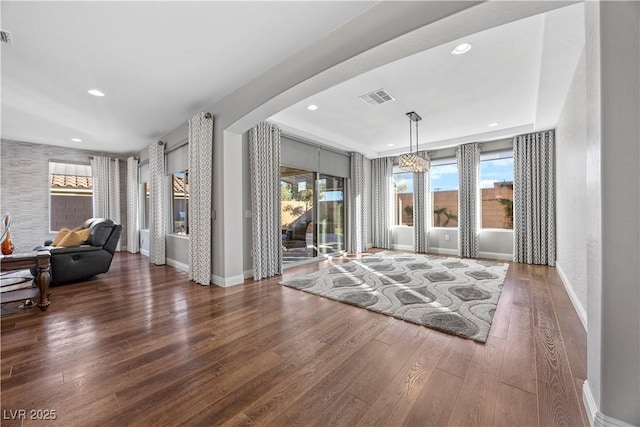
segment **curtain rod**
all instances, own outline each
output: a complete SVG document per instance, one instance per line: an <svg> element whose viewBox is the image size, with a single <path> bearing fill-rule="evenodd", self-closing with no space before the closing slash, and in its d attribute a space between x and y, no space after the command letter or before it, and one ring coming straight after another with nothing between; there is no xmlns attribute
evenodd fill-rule
<svg viewBox="0 0 640 427"><path fill-rule="evenodd" d="M110 158L110 160L115 161L126 160L124 159L119 158L115 157L117 158ZM93 160L95 156L89 156L89 159L92 160ZM138 157L134 157L134 159L139 160Z"/></svg>

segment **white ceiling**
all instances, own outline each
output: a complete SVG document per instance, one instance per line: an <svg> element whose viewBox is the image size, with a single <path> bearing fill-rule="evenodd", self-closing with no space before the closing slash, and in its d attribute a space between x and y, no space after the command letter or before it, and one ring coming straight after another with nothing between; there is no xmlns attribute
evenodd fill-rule
<svg viewBox="0 0 640 427"><path fill-rule="evenodd" d="M6 139L113 152L138 152L191 117L371 8L375 2L24 2L2 1L1 29L12 31L14 45L2 45L2 86L1 137ZM408 122L404 113L415 110L424 118L420 125L421 150L450 146L465 142L488 140L555 126L584 44L584 6L580 3L476 33L461 40L473 44L471 52L457 57L450 54L457 41L438 46L373 70L317 94L269 118L288 133L344 149L361 151L371 157L401 153L408 149ZM397 99L389 104L369 106L356 99L359 95L384 87ZM100 99L86 93L92 87L108 93ZM321 107L313 113L305 108L311 102ZM498 127L488 128L490 122L499 122Z"/></svg>
<svg viewBox="0 0 640 427"><path fill-rule="evenodd" d="M1 138L6 139L114 152L137 152L180 125L195 113L207 107L370 8L375 2L57 2L33 2L1 1L1 28L12 33L14 45L2 45L1 60L2 75ZM86 92L93 88L106 92L106 97L96 98ZM72 142L71 138L81 138L83 143Z"/></svg>
<svg viewBox="0 0 640 427"><path fill-rule="evenodd" d="M497 27L421 52L375 69L310 97L271 117L269 121L276 123L287 133L307 139L311 139L343 149L360 151L372 157L397 154L409 150L409 122L404 113L415 111L424 118L420 123L420 149L432 149L451 146L466 142L497 139L527 132L555 127L584 45L584 5L580 3ZM385 88L396 100L385 104L370 106L357 99L360 95ZM460 42L472 43L473 48L466 55L450 55L451 50ZM312 112L305 108L313 103L320 108ZM496 121L499 126L487 127Z"/></svg>

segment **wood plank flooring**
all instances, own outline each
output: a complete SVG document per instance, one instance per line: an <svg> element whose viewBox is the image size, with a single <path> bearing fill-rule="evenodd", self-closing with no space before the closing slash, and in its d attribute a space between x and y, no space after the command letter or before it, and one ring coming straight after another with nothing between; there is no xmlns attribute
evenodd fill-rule
<svg viewBox="0 0 640 427"><path fill-rule="evenodd" d="M279 285L280 276L231 288L203 287L189 281L186 274L167 266L151 266L143 255L117 254L110 272L90 281L52 288L51 307L46 313L30 307L1 317L1 386L2 425L120 426L129 425L389 426L466 425L588 426L579 388L586 375L586 335L554 268L511 263L487 344L477 343ZM345 261L345 257L287 270L285 278ZM30 410L56 410L56 421L30 420ZM27 420L15 419L16 410L26 409Z"/></svg>

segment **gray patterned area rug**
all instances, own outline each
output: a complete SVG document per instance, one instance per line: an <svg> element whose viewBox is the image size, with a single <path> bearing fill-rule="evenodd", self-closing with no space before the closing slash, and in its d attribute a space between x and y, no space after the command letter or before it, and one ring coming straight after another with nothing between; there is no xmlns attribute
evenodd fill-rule
<svg viewBox="0 0 640 427"><path fill-rule="evenodd" d="M509 264L471 259L449 258L420 254L383 252L312 273L285 280L280 284L307 292L361 307L448 333L482 342L486 341Z"/></svg>

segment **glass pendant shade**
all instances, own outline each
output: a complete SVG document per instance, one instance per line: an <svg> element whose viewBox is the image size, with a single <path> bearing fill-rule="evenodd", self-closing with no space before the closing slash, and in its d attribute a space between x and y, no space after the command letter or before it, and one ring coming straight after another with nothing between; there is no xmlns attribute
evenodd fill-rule
<svg viewBox="0 0 640 427"><path fill-rule="evenodd" d="M399 156L399 167L403 170L409 172L419 173L423 173L427 171L427 167L426 160L415 153L407 153Z"/></svg>
<svg viewBox="0 0 640 427"><path fill-rule="evenodd" d="M427 172L427 161L418 154L418 122L422 119L416 112L410 112L406 114L410 121L410 148L408 153L399 156L399 168L407 172L420 173ZM416 144L416 150L414 154L412 147L413 145L413 125L415 122Z"/></svg>

